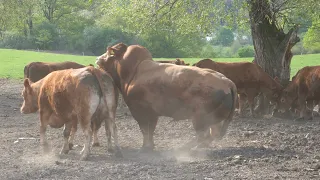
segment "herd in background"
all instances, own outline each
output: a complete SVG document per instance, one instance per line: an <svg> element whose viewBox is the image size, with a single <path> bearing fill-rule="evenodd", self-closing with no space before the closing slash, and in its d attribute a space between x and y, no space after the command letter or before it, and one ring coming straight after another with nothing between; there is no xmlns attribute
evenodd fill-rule
<svg viewBox="0 0 320 180"><path fill-rule="evenodd" d="M237 108L240 117L245 116L244 109L245 101L249 103L250 116L255 116L254 108L256 96L263 94L274 107L276 111L283 112L291 110L294 115L299 110L299 119L312 119L312 108L320 102L320 66L308 66L299 70L286 87L281 86L277 78L273 79L258 64L247 62L228 63L216 62L210 59L204 59L190 66L180 59L169 61L153 61L151 53L144 47L137 45L126 46L122 42L111 47L107 47L107 52L96 59L97 69L92 64L84 66L74 62L49 63L39 62L33 62L25 66L24 73L24 88L22 92L24 100L21 110L22 113L36 113L39 109L40 121L40 142L46 152L50 150L45 135L47 124L56 129L64 126L64 144L60 153L68 153L72 149L74 136L79 122L85 136L85 145L81 153L81 159L86 160L90 153L90 145L99 146L97 132L104 121L109 152L115 152L116 157L123 157L118 143L117 130L115 123L115 115L118 103L119 91L123 101L126 103L133 117L138 123L143 136L143 144L139 152L152 151L155 145L153 137L159 116L166 116L178 120L191 119L197 137L177 150L189 150L194 147L206 147L215 139L220 139L224 136ZM114 140L114 148L112 145L111 136Z"/></svg>

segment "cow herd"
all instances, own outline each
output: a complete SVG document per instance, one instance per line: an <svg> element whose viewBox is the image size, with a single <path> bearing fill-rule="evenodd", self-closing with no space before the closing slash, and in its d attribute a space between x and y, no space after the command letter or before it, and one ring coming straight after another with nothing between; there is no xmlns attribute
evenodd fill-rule
<svg viewBox="0 0 320 180"><path fill-rule="evenodd" d="M262 93L281 113L292 108L300 111L299 119L308 119L308 109L313 107L320 101L320 66L304 67L297 73L287 87L283 87L276 78L270 77L261 67L254 63L245 62L233 63L221 63L206 59L199 61L192 66L179 59L172 61L153 61L151 53L145 48L139 45L127 45L120 43L108 48L106 53L96 58L97 69L92 65L84 66L73 62L51 63L34 62L25 66L24 73L24 87L22 94L24 100L21 109L21 113L34 113L38 111L40 116L40 142L46 152L50 150L45 135L47 124L56 129L64 126L64 143L60 153L68 153L72 149L74 136L79 122L85 136L85 144L81 154L81 160L87 159L90 153L90 146L99 146L97 132L104 121L107 138L108 151L114 152L116 157L123 157L118 142L115 116L120 92L133 117L137 121L143 136L143 144L139 152L153 151L155 145L153 138L159 116L166 116L178 120L190 119L196 132L196 137L178 149L181 150L189 150L194 147L202 147L207 146L215 139L220 139L224 136L237 108L240 116L244 116L244 103L248 101L250 112L250 116L254 116L254 98ZM112 145L111 137L113 137L114 145Z"/></svg>

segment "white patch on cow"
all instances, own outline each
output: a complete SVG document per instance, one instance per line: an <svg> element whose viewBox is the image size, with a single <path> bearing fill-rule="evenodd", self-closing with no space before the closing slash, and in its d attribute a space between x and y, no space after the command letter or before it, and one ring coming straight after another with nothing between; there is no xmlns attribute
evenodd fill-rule
<svg viewBox="0 0 320 180"><path fill-rule="evenodd" d="M90 106L89 104L90 108L89 111L91 115L93 115L98 107L98 106L100 102L100 98L97 93L98 92L91 91L90 102Z"/></svg>

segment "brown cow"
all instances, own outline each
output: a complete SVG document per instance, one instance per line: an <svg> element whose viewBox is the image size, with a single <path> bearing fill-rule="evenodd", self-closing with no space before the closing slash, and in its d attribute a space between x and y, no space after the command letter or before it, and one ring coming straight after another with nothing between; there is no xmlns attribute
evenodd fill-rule
<svg viewBox="0 0 320 180"><path fill-rule="evenodd" d="M165 63L169 63L178 65L182 65L189 66L190 64L189 63L185 63L185 61L178 58L175 60L167 60L157 61L155 62Z"/></svg>
<svg viewBox="0 0 320 180"><path fill-rule="evenodd" d="M193 126L197 134L197 138L186 144L182 149L189 149L211 139L210 135L217 134L217 138L222 138L226 132L228 126L233 117L237 95L237 89L233 82L220 73L208 69L206 70L188 66L178 66L167 63L158 63L152 60L152 54L145 48L138 45L134 45L128 46L122 43L120 43L108 48L106 53L97 58L96 64L110 73L121 92L125 101L129 108L132 115L139 125L143 135L143 145L140 152L154 149L154 143L153 136L159 116L164 116L171 117L176 120L192 119ZM219 126L212 133L211 126ZM216 132L217 129L221 132Z"/></svg>
<svg viewBox="0 0 320 180"><path fill-rule="evenodd" d="M54 71L68 69L76 69L85 67L86 66L73 62L68 61L64 62L32 62L25 66L24 71L24 78L28 78L30 81L35 82L43 78L50 73ZM92 122L93 136L93 143L92 141L93 146L98 146L100 145L97 134L98 134L98 130L100 129L102 121L100 120L96 120ZM73 146L73 140L74 134L77 129L77 124L76 126L72 128L71 134L70 147L71 149ZM87 65L90 66L94 67L95 66L91 64Z"/></svg>
<svg viewBox="0 0 320 180"><path fill-rule="evenodd" d="M253 63L247 62L226 63L213 61L210 59L204 59L193 65L200 68L206 68L214 70L223 74L235 83L237 87L239 95L239 112L240 116L243 116L243 106L245 101L243 99L247 97L250 109L250 115L254 117L254 98L261 92L266 95L269 100L273 102L276 102L279 95L282 89L282 85L270 77L267 73L263 71L261 67Z"/></svg>
<svg viewBox="0 0 320 180"><path fill-rule="evenodd" d="M68 69L76 69L85 67L86 66L73 62L67 61L65 62L57 62L53 63L45 62L32 62L25 66L24 69L24 78L28 78L33 82L35 82L43 78L50 73L54 71ZM91 63L89 66L93 66Z"/></svg>
<svg viewBox="0 0 320 180"><path fill-rule="evenodd" d="M111 148L111 135L113 136L115 145L116 156L122 156L120 149L118 145L117 132L115 122L115 114L116 108L117 92L112 79L103 71L90 66L79 69L71 69L56 71L52 72L44 78L34 83L30 82L28 78L24 80L24 88L22 93L24 100L21 109L21 113L27 114L30 113L40 112L40 141L46 153L49 149L45 135L47 124L54 128L61 128L64 124L64 145L60 152L65 154L69 152L69 135L71 140L73 139L72 134L70 136L71 129L79 122L84 132L86 139L84 147L81 153L81 160L85 160L90 153L90 144L92 135L91 122L95 119L105 119L106 132L108 140L108 147Z"/></svg>
<svg viewBox="0 0 320 180"><path fill-rule="evenodd" d="M278 104L278 109L282 112L291 107L296 100L298 105L300 112L299 120L312 118L312 114L309 118L307 112L307 107L306 103L312 106L312 110L314 106L314 101L320 101L320 66L306 66L298 71L296 75L292 79L292 80L288 85L282 92Z"/></svg>

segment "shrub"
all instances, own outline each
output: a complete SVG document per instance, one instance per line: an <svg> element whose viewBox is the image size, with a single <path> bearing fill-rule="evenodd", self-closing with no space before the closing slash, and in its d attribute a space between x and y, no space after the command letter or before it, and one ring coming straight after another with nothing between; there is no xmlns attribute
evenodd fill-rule
<svg viewBox="0 0 320 180"><path fill-rule="evenodd" d="M255 54L253 46L244 46L246 47L239 48L238 53L239 57L254 57L254 52Z"/></svg>
<svg viewBox="0 0 320 180"><path fill-rule="evenodd" d="M0 42L0 46L1 48L18 49L32 49L36 47L36 46L34 43L32 38L30 37L28 38L21 34L13 32L9 32L5 33L3 38Z"/></svg>
<svg viewBox="0 0 320 180"><path fill-rule="evenodd" d="M121 42L125 43L129 45L134 43L135 41L134 37L127 33L125 33L120 30L107 28L105 26L104 28L98 27L94 27L86 28L83 33L85 45L84 49L85 49L90 52L91 52L95 55L99 55L103 54L106 50L106 47L109 46L113 45L117 43Z"/></svg>
<svg viewBox="0 0 320 180"><path fill-rule="evenodd" d="M40 24L34 27L34 33L35 45L36 43L39 49L51 50L55 50L61 48L60 44L59 31L56 25L52 24L48 22L45 21Z"/></svg>
<svg viewBox="0 0 320 180"><path fill-rule="evenodd" d="M212 45L208 44L204 46L203 46L201 51L200 53L200 57L205 58L213 58L217 57L217 53L215 51L214 47Z"/></svg>

